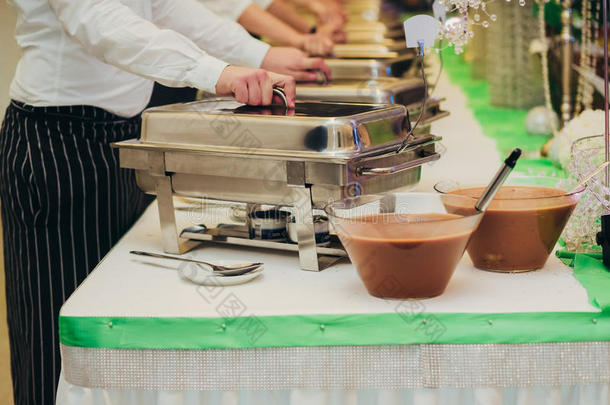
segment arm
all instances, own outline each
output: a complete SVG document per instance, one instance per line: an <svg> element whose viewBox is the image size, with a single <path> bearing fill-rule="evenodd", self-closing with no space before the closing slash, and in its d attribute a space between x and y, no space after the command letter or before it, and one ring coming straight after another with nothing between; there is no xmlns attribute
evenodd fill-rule
<svg viewBox="0 0 610 405"><path fill-rule="evenodd" d="M48 0L57 17L67 34L78 41L86 51L111 65L169 86L191 86L207 91L226 95L233 94L241 102L248 102L253 104L270 103L273 86L285 87L289 105L294 106L294 79L262 70L232 66L207 54L187 38L172 30L162 30L137 14L117 0Z"/></svg>
<svg viewBox="0 0 610 405"><path fill-rule="evenodd" d="M139 16L118 0L97 1L93 0L48 0L63 28L69 35L79 41L86 51L111 65L169 86L190 86L213 92L219 77L227 64L203 51L187 38L173 31L160 29L150 22Z"/></svg>
<svg viewBox="0 0 610 405"><path fill-rule="evenodd" d="M316 16L320 23L338 22L344 23L347 16L340 2L338 2L331 0L291 0L296 4L307 9Z"/></svg>
<svg viewBox="0 0 610 405"><path fill-rule="evenodd" d="M172 29L190 39L201 48L206 50L209 54L233 64L251 67L260 67L268 51L270 46L252 37L237 23L229 19L217 16L196 0L152 0L153 12L153 21L161 27Z"/></svg>
<svg viewBox="0 0 610 405"><path fill-rule="evenodd" d="M283 0L273 0L269 5L267 9L270 13L279 18L298 31L304 33L310 33L314 27L314 25L309 23L298 14L294 7Z"/></svg>
<svg viewBox="0 0 610 405"><path fill-rule="evenodd" d="M254 3L252 0L200 0L203 4L203 5L216 15L228 18L233 21L237 21L247 7Z"/></svg>
<svg viewBox="0 0 610 405"><path fill-rule="evenodd" d="M325 55L332 52L333 44L332 40L322 35L300 33L270 13L264 10L255 4L250 4L239 17L238 22L251 33L263 36L268 39L273 43L279 45L290 46L301 49L312 55Z"/></svg>
<svg viewBox="0 0 610 405"><path fill-rule="evenodd" d="M273 42L279 45L292 46L297 48L301 48L303 43L302 34L271 14L261 8L255 4L250 4L239 17L237 21L242 26L248 31L254 34L264 36Z"/></svg>

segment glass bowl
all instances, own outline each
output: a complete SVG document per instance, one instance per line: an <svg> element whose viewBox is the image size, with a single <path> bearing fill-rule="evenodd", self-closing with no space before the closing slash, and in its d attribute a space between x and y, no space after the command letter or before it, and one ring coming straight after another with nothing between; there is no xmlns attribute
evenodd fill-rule
<svg viewBox="0 0 610 405"><path fill-rule="evenodd" d="M484 270L504 272L523 272L542 268L546 262L574 209L585 187L580 187L576 190L571 189L577 184L573 180L550 177L515 177L508 180L498 192L490 204L478 228L473 234L468 246L468 252L475 267ZM485 188L483 184L463 184L453 181L445 181L435 184L434 189L443 195L464 195L476 202ZM450 207L449 211L458 214L469 214L472 209L469 203L468 207L457 205Z"/></svg>
<svg viewBox="0 0 610 405"><path fill-rule="evenodd" d="M441 195L430 193L396 193L384 195L368 195L343 199L328 205L325 210L332 224L365 286L371 295L386 298L427 298L437 296L443 293L458 263L462 257L471 234L482 218L481 214L474 212L474 203L468 197L453 195ZM473 211L464 215L450 214L446 207L470 205Z"/></svg>

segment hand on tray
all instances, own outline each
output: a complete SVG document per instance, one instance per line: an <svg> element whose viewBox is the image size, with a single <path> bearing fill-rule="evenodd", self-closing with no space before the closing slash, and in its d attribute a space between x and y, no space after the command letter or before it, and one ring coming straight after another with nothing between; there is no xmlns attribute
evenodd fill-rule
<svg viewBox="0 0 610 405"><path fill-rule="evenodd" d="M298 81L305 82L318 80L318 75L315 71L320 71L326 74L327 78L330 78L330 69L323 59L315 57L309 57L303 52L295 48L283 47L272 47L268 52L264 59L261 67L268 70L282 74L286 74L292 76Z"/></svg>
<svg viewBox="0 0 610 405"><path fill-rule="evenodd" d="M286 96L288 107L293 108L295 104L295 80L293 77L268 71L263 69L257 69L235 66L227 66L221 74L216 85L216 93L220 95L233 95L237 101L251 105L270 105L273 101L273 88L278 87L283 89Z"/></svg>

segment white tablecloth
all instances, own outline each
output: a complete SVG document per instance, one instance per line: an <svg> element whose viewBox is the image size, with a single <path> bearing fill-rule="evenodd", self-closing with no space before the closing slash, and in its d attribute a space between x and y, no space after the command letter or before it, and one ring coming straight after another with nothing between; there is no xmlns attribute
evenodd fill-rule
<svg viewBox="0 0 610 405"><path fill-rule="evenodd" d="M439 404L609 404L608 387L610 380L610 346L604 342L535 345L438 345L382 346L294 349L217 350L175 351L92 349L62 347L64 372L58 389L57 405L156 404ZM156 213L150 210L113 250L62 308L62 316L207 317L218 316L214 307L203 305L197 287L177 277L174 263L133 258L127 251L134 249L161 251ZM258 316L299 313L326 314L392 312L393 302L369 297L350 263L341 263L320 273L299 271L296 254L221 247L205 247L194 252L193 256L217 261L229 257L236 260L260 260L266 263L265 275L252 283L232 288L244 304ZM460 264L444 295L440 298L423 301L426 312L474 312L491 314L505 312L596 312L588 303L585 291L571 275L571 270L552 257L544 270L520 275L506 275L476 271L466 255ZM443 76L435 95L446 95L451 116L434 124L433 132L444 137L445 154L441 160L424 168L419 190L430 191L436 181L449 178L487 180L496 170L500 160L493 141L483 136L480 126L467 108L464 95ZM465 369L473 370L468 378L458 374ZM317 360L325 374L315 374ZM198 222L196 218L182 217L184 221ZM337 285L341 285L341 294L335 294Z"/></svg>

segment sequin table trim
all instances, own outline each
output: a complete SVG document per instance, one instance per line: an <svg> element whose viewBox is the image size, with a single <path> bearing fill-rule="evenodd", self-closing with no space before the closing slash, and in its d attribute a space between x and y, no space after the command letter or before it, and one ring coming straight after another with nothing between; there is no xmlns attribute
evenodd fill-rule
<svg viewBox="0 0 610 405"><path fill-rule="evenodd" d="M63 373L69 383L82 387L108 389L183 390L298 389L364 389L368 388L389 389L425 387L429 388L512 387L551 386L603 383L610 383L610 342L570 342L566 343L532 344L348 346L267 348L230 350L147 350L97 349L62 346Z"/></svg>

